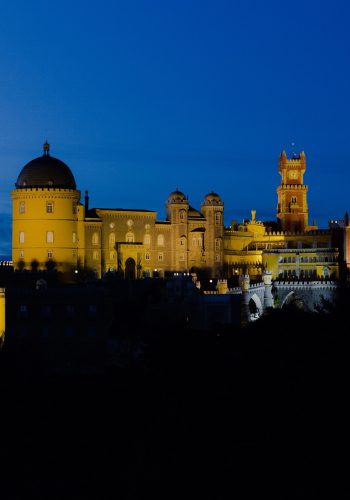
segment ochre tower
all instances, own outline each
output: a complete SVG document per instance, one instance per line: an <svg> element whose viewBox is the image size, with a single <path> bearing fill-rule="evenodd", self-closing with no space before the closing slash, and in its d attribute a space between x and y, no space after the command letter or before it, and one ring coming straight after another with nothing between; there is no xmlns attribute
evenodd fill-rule
<svg viewBox="0 0 350 500"><path fill-rule="evenodd" d="M50 155L48 142L44 146L44 154L25 165L19 175L16 184L16 188L12 192L12 214L13 219L12 238L12 259L16 268L32 269L36 268L41 269L53 267L60 271L69 271L77 267L81 251L78 241L82 239L82 221L84 217L84 207L79 204L80 192L76 188L74 176L66 164Z"/></svg>
<svg viewBox="0 0 350 500"><path fill-rule="evenodd" d="M277 216L281 231L303 232L311 229L308 224L308 213L307 194L308 188L303 181L303 177L306 170L306 157L303 151L298 154L293 154L291 159L288 159L284 150L279 157L279 172L281 176L281 183L277 190L278 197Z"/></svg>

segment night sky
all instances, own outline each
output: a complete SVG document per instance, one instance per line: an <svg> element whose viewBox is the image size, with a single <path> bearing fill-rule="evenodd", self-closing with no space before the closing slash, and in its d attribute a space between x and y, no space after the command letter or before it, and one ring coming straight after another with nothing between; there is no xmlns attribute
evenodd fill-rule
<svg viewBox="0 0 350 500"><path fill-rule="evenodd" d="M197 209L205 195L212 190L220 194L225 204L225 223L250 217L250 209L256 209L258 220L271 220L276 218L276 188L279 183L278 158L281 151L304 150L307 158L305 181L309 186L309 221L326 228L330 219L341 218L350 207L348 196L350 177L349 121L350 57L350 3L345 0L242 1L204 0L50 1L19 0L0 4L0 255L11 255L11 192L21 169L28 161L42 154L42 145L46 138L51 145L51 154L70 165L81 193L89 189L90 206L113 208L143 208L157 211L159 220L165 219L165 203L169 193L177 187L187 195L191 204Z"/></svg>

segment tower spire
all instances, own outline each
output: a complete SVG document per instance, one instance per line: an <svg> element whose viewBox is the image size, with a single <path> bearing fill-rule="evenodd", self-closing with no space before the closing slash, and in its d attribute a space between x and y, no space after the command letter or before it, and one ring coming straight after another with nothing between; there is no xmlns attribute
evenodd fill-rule
<svg viewBox="0 0 350 500"><path fill-rule="evenodd" d="M49 155L50 148L50 144L46 141L48 140L46 140L43 146L44 155L47 156Z"/></svg>

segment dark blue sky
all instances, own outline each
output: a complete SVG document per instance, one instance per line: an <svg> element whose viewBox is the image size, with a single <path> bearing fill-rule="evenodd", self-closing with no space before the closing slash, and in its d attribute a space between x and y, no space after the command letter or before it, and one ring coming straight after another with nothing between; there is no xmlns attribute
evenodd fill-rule
<svg viewBox="0 0 350 500"><path fill-rule="evenodd" d="M349 124L350 60L350 2L338 0L254 1L197 0L53 1L18 0L0 3L0 253L10 253L10 192L23 165L42 153L42 143L47 139L51 144L51 153L71 166L80 191L89 190L91 206L156 209L159 220L165 217L165 202L169 193L177 187L187 194L192 205L198 209L205 193L216 190L225 201L225 223L249 216L252 208L257 209L257 219L275 219L279 152L285 148L290 155L292 142L306 153L308 165L305 181L309 186L310 223L314 218L320 227L327 227L329 218L340 218L350 206L348 195L350 180Z"/></svg>

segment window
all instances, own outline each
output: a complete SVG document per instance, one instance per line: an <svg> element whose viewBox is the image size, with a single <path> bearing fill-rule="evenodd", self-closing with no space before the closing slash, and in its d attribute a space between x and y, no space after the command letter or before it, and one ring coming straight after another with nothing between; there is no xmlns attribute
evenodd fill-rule
<svg viewBox="0 0 350 500"><path fill-rule="evenodd" d="M52 250L48 250L47 254L47 258L49 259L53 259L53 252Z"/></svg>
<svg viewBox="0 0 350 500"><path fill-rule="evenodd" d="M95 305L89 305L88 309L88 313L90 317L95 317L97 312L97 306Z"/></svg>
<svg viewBox="0 0 350 500"><path fill-rule="evenodd" d="M46 203L46 213L53 213L54 211L54 203L51 201L47 202Z"/></svg>
<svg viewBox="0 0 350 500"><path fill-rule="evenodd" d="M196 245L196 240L194 237L192 240L192 247L195 247Z"/></svg>
<svg viewBox="0 0 350 500"><path fill-rule="evenodd" d="M163 258L164 256L162 252L158 253L158 261L161 262L163 261Z"/></svg>
<svg viewBox="0 0 350 500"><path fill-rule="evenodd" d="M92 244L94 245L98 245L99 241L99 236L97 232L94 232L92 236Z"/></svg>
<svg viewBox="0 0 350 500"><path fill-rule="evenodd" d="M53 231L47 231L46 236L46 242L49 243L53 243L54 239L54 235Z"/></svg>
<svg viewBox="0 0 350 500"><path fill-rule="evenodd" d="M20 231L19 236L19 243L21 244L25 243L25 235L24 231Z"/></svg>
<svg viewBox="0 0 350 500"><path fill-rule="evenodd" d="M72 214L76 214L77 212L77 204L74 200L72 203Z"/></svg>
<svg viewBox="0 0 350 500"><path fill-rule="evenodd" d="M72 235L72 243L76 243L77 239L77 237L76 232L73 232Z"/></svg>
<svg viewBox="0 0 350 500"><path fill-rule="evenodd" d="M74 316L75 309L73 305L67 305L66 308L66 316L71 318L72 317Z"/></svg>
<svg viewBox="0 0 350 500"><path fill-rule="evenodd" d="M52 310L50 305L44 305L41 310L41 316L44 318L50 318Z"/></svg>
<svg viewBox="0 0 350 500"><path fill-rule="evenodd" d="M99 256L99 254L97 250L94 250L93 253L93 260L98 260Z"/></svg>
<svg viewBox="0 0 350 500"><path fill-rule="evenodd" d="M185 210L181 210L180 213L180 221L183 222L186 220L186 214Z"/></svg>
<svg viewBox="0 0 350 500"><path fill-rule="evenodd" d="M295 204L297 201L297 200L296 196L292 196L291 199L291 203Z"/></svg>
<svg viewBox="0 0 350 500"><path fill-rule="evenodd" d="M110 260L112 260L112 262L115 258L115 254L112 250L110 253Z"/></svg>
<svg viewBox="0 0 350 500"><path fill-rule="evenodd" d="M216 240L215 238L215 250L218 251L220 250L221 244L221 240L217 238Z"/></svg>
<svg viewBox="0 0 350 500"><path fill-rule="evenodd" d="M135 239L134 233L129 231L126 235L126 242L129 243L134 243Z"/></svg>
<svg viewBox="0 0 350 500"><path fill-rule="evenodd" d="M151 238L149 234L145 234L144 239L144 245L150 246L151 242Z"/></svg>
<svg viewBox="0 0 350 500"><path fill-rule="evenodd" d="M24 214L25 212L25 202L23 201L21 201L19 205L19 212L20 214Z"/></svg>
<svg viewBox="0 0 350 500"><path fill-rule="evenodd" d="M220 255L218 254L215 255L215 260L216 262L220 262Z"/></svg>
<svg viewBox="0 0 350 500"><path fill-rule="evenodd" d="M181 237L180 242L180 246L185 246L186 241L184 237Z"/></svg>
<svg viewBox="0 0 350 500"><path fill-rule="evenodd" d="M159 234L157 238L157 245L160 246L164 246L164 236L161 234Z"/></svg>
<svg viewBox="0 0 350 500"><path fill-rule="evenodd" d="M22 259L24 258L24 252L22 249L19 253L19 258Z"/></svg>
<svg viewBox="0 0 350 500"><path fill-rule="evenodd" d="M148 261L150 260L150 253L147 252L145 255L145 260Z"/></svg>
<svg viewBox="0 0 350 500"><path fill-rule="evenodd" d="M26 305L20 305L19 308L19 313L21 317L27 317L28 315L28 306Z"/></svg>
<svg viewBox="0 0 350 500"><path fill-rule="evenodd" d="M221 224L221 212L215 212L215 224Z"/></svg>
<svg viewBox="0 0 350 500"><path fill-rule="evenodd" d="M198 247L202 247L202 238L200 238L202 237L198 238L197 242L198 246Z"/></svg>
<svg viewBox="0 0 350 500"><path fill-rule="evenodd" d="M113 231L111 234L110 232L109 239L109 246L113 248L114 248L115 244L115 234Z"/></svg>

